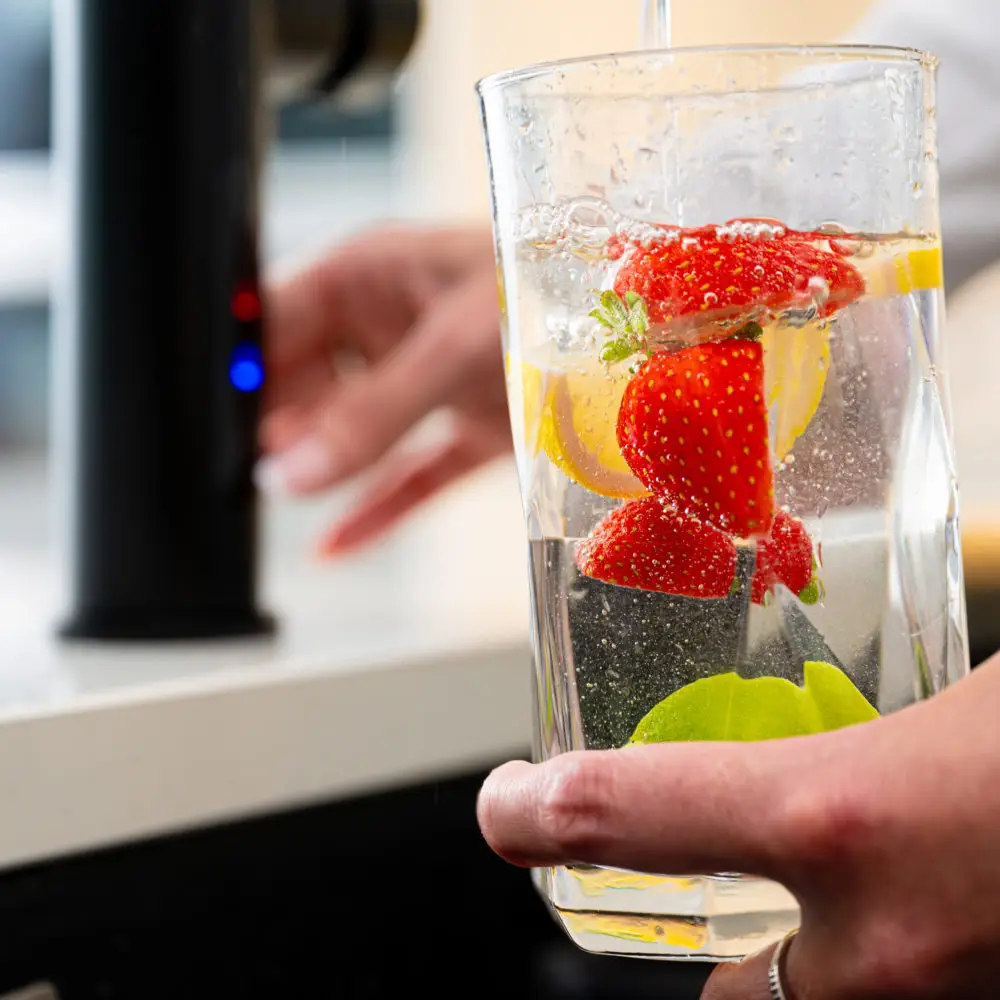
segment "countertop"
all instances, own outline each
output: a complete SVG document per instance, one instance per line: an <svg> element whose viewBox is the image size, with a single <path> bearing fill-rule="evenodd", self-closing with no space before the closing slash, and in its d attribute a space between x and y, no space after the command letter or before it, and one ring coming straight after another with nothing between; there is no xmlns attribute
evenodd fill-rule
<svg viewBox="0 0 1000 1000"><path fill-rule="evenodd" d="M512 465L501 462L433 503L377 549L333 565L316 562L309 547L317 528L344 499L270 505L265 512L264 602L281 617L282 631L274 642L140 646L62 646L50 637L58 600L58 568L48 548L46 470L42 461L4 462L0 466L0 793L5 806L0 832L0 868L209 823L460 773L526 753L530 740L528 603L522 520Z"/></svg>

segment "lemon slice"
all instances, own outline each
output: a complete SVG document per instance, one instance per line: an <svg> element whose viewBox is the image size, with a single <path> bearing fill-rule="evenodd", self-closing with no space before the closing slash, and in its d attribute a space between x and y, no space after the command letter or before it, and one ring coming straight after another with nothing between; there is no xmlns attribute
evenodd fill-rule
<svg viewBox="0 0 1000 1000"><path fill-rule="evenodd" d="M827 323L813 323L801 328L772 325L764 330L762 341L764 352L765 395L768 404L773 453L780 461L787 456L798 438L808 426L821 402L830 364L829 329Z"/></svg>
<svg viewBox="0 0 1000 1000"><path fill-rule="evenodd" d="M863 269L867 280L868 294L873 297L884 298L910 294L915 291L930 290L942 288L944 284L943 264L940 244L933 243L886 258L876 259Z"/></svg>
<svg viewBox="0 0 1000 1000"><path fill-rule="evenodd" d="M629 378L627 373L614 374L595 359L578 368L566 370L541 369L525 362L521 366L521 392L523 397L525 442L531 454L545 453L551 462L574 482L601 496L626 499L645 495L647 491L631 472L620 452L616 431L621 399Z"/></svg>
<svg viewBox="0 0 1000 1000"><path fill-rule="evenodd" d="M802 328L769 326L763 333L766 396L769 408L773 450L779 461L787 456L798 438L808 426L821 402L830 365L829 329L824 325L810 324ZM888 298L943 287L942 255L940 244L932 244L871 263L865 270L868 296L878 298Z"/></svg>

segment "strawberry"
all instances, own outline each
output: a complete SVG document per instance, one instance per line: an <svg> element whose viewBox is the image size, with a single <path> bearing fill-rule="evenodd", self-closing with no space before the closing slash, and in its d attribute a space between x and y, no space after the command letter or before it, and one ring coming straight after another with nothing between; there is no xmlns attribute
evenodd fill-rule
<svg viewBox="0 0 1000 1000"><path fill-rule="evenodd" d="M751 585L751 596L754 603L763 604L766 593L777 584L783 584L806 603L815 603L819 596L819 585L813 581L814 562L812 542L802 522L782 510L775 512L770 534L757 542L756 565Z"/></svg>
<svg viewBox="0 0 1000 1000"><path fill-rule="evenodd" d="M613 287L622 298L632 292L643 298L651 324L698 325L707 322L740 323L751 317L766 322L768 317L793 308L825 319L863 295L866 285L860 272L841 256L814 245L808 234L790 233L783 227L769 226L767 239L757 235L761 224L754 220L738 220L721 227L705 227L694 230L664 230L662 238L623 251L620 242L613 247L612 256L624 257Z"/></svg>
<svg viewBox="0 0 1000 1000"><path fill-rule="evenodd" d="M763 357L761 343L735 338L655 354L641 366L626 387L618 414L617 437L621 452L632 471L649 490L682 513L700 517L731 534L744 537L768 532L773 514L773 476L770 460L767 415L764 397Z"/></svg>
<svg viewBox="0 0 1000 1000"><path fill-rule="evenodd" d="M578 549L577 564L581 573L595 579L620 586L698 598L720 598L729 595L735 576L737 554L733 541L723 533L703 522L666 509L656 497L647 496L627 503L610 514Z"/></svg>

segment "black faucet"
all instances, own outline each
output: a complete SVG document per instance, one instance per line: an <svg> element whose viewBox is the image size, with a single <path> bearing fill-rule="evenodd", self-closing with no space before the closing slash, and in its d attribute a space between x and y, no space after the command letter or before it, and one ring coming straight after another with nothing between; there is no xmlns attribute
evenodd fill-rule
<svg viewBox="0 0 1000 1000"><path fill-rule="evenodd" d="M266 379L261 339L266 313L259 276L259 167L268 129L264 88L277 77L322 96L369 72L392 72L410 50L418 29L418 0L55 0L55 174L68 184L70 255L54 287L53 454L68 523L69 606L59 634L72 639L135 640L215 638L267 634L275 623L257 604L258 501L253 483L261 389Z"/></svg>

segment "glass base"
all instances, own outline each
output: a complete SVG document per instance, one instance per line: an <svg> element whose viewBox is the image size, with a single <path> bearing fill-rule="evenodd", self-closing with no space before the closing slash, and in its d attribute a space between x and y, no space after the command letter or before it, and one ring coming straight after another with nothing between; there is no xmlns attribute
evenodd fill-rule
<svg viewBox="0 0 1000 1000"><path fill-rule="evenodd" d="M677 877L657 876L591 866L536 869L531 874L536 887L570 938L584 951L618 956L717 962L738 961L777 941L799 924L800 914L796 900L785 888L769 880L743 875L720 875Z"/></svg>

